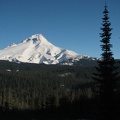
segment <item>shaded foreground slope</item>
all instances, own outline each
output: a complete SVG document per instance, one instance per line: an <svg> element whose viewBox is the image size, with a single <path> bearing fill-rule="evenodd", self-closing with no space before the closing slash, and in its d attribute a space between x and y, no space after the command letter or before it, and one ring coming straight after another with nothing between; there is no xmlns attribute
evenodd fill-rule
<svg viewBox="0 0 120 120"><path fill-rule="evenodd" d="M92 79L92 73L96 71L95 70L93 66L71 66L51 65L47 65L41 64L43 65L33 64L26 64L22 63L20 64L3 61L0 61L0 64L2 68L0 71L0 117L3 119L8 119L8 118L21 120L32 119L38 119L36 120L45 119L69 119L87 118L91 119L95 118L97 106L97 100L98 99L94 98L95 84ZM118 109L119 107L119 92L118 94Z"/></svg>

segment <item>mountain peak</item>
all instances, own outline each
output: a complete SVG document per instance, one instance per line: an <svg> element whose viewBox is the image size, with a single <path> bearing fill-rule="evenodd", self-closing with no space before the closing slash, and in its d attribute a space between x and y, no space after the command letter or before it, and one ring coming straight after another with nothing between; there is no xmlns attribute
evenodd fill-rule
<svg viewBox="0 0 120 120"><path fill-rule="evenodd" d="M31 63L36 63L53 64L57 64L63 62L77 61L85 57L82 55L80 55L70 50L60 48L56 46L51 43L41 34L35 34L33 35L27 39L23 40L22 42L18 44L14 44L11 46L7 47L7 48L0 51L0 60L4 60L15 61Z"/></svg>
<svg viewBox="0 0 120 120"><path fill-rule="evenodd" d="M39 42L42 44L50 44L50 42L48 42L48 40L41 34L35 34L33 35L27 39L23 40L22 43L28 42L31 41L34 43Z"/></svg>
<svg viewBox="0 0 120 120"><path fill-rule="evenodd" d="M41 34L35 34L30 37L29 38L34 40L35 39L39 40L44 39L46 38Z"/></svg>

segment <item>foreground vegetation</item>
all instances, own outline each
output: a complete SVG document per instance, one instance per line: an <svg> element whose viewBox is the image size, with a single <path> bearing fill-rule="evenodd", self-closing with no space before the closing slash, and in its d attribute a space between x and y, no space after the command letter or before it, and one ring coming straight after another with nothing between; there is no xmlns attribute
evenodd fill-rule
<svg viewBox="0 0 120 120"><path fill-rule="evenodd" d="M7 119L6 117L10 117L14 119L19 119L24 120L33 118L38 119L42 118L47 119L59 119L57 118L63 119L68 118L66 119L85 118L94 118L96 113L95 114L97 107L97 100L94 96L94 93L96 88L95 83L92 78L92 73L95 72L95 68L92 66L70 66L52 65L46 66L48 65L25 64L21 63L22 64L13 63L2 61L0 61L1 68L2 67L3 67L0 71L0 111L0 116Z"/></svg>

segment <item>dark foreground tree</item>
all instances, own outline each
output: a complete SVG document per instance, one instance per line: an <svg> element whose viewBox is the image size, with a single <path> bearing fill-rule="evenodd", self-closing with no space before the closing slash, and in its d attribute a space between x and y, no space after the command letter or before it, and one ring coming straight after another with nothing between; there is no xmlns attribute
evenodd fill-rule
<svg viewBox="0 0 120 120"><path fill-rule="evenodd" d="M103 15L104 13L104 17L102 19L103 21L101 31L102 29L102 33L100 33L101 41L99 42L103 43L99 46L101 46L101 50L103 51L101 55L101 60L98 61L98 67L96 67L97 73L94 73L94 78L97 83L97 94L99 102L98 107L99 111L97 112L98 116L97 120L116 120L117 114L116 107L115 102L116 104L116 96L115 96L117 91L117 87L116 85L118 78L117 68L115 64L116 64L116 61L114 59L113 54L111 50L112 44L110 42L111 36L111 32L112 28L110 28L111 23L109 21L107 6L105 4Z"/></svg>

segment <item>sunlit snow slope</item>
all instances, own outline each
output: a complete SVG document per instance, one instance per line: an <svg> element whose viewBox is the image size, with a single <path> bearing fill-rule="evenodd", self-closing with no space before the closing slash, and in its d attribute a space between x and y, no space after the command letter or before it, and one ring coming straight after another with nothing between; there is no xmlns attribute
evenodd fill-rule
<svg viewBox="0 0 120 120"><path fill-rule="evenodd" d="M13 44L2 50L0 50L0 60L16 61L23 62L32 63L36 63L53 64L57 64L63 62L67 62L71 60L74 61L81 59L85 56L81 55L80 55L72 51L64 49L57 47L49 42L42 34L36 34L34 35L33 35L27 39L23 40L21 43L17 44Z"/></svg>

